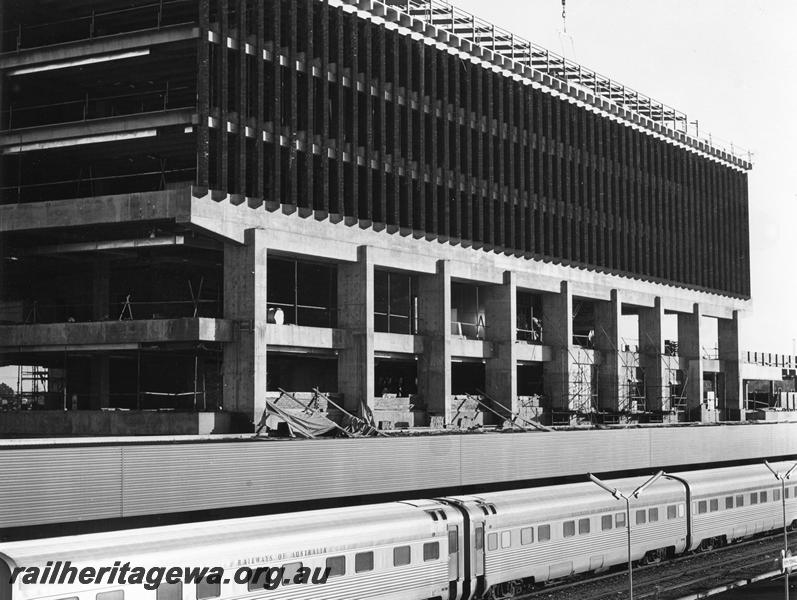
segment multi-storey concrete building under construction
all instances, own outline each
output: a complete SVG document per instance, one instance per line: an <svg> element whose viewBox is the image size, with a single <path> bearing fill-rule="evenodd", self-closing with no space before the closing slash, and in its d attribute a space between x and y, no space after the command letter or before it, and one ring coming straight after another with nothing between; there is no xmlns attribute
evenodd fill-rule
<svg viewBox="0 0 797 600"><path fill-rule="evenodd" d="M270 398L319 390L352 413L369 413L385 426L466 426L481 413L563 424L586 418L608 421L743 419L738 316L750 299L746 160L688 135L684 114L444 5L420 0L340 2L329 0L2 0L0 175L0 283L0 351L3 365L14 365L36 411L6 414L4 432L169 432L252 429Z"/></svg>

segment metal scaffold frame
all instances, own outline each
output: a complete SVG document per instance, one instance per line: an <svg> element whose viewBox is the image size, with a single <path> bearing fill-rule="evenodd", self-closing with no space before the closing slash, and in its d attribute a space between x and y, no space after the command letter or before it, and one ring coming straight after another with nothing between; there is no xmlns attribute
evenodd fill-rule
<svg viewBox="0 0 797 600"><path fill-rule="evenodd" d="M695 125L694 139L699 137L698 120L689 121L687 114L580 64L512 33L461 9L444 0L385 0L386 4L394 6L412 17L458 37L475 46L488 50L509 60L526 66L536 71L583 90L648 119L668 129L689 135L689 124ZM742 161L752 162L752 152L708 135L700 140Z"/></svg>

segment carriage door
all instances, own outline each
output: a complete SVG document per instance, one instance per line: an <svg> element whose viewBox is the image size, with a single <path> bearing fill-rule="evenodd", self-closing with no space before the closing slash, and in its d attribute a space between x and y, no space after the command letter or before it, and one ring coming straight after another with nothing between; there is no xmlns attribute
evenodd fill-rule
<svg viewBox="0 0 797 600"><path fill-rule="evenodd" d="M459 529L457 525L448 525L449 573L449 581L459 580Z"/></svg>
<svg viewBox="0 0 797 600"><path fill-rule="evenodd" d="M484 522L474 522L474 542L473 546L474 550L474 577L484 576L484 565L485 561L484 546Z"/></svg>

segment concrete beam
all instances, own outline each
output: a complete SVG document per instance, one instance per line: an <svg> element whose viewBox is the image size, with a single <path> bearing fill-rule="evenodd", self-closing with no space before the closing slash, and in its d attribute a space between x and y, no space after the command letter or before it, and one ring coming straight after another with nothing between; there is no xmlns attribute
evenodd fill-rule
<svg viewBox="0 0 797 600"><path fill-rule="evenodd" d="M56 352L66 346L70 347L133 344L200 341L213 342L225 342L233 339L233 328L231 322L223 319L201 318L182 318L180 319L150 319L85 323L65 323L10 325L0 326L0 350L32 351L35 347L44 352L47 347Z"/></svg>
<svg viewBox="0 0 797 600"><path fill-rule="evenodd" d="M0 232L5 233L24 231L40 231L58 228L168 220L168 221L185 222L191 218L191 201L190 188L115 195L31 203L0 205Z"/></svg>
<svg viewBox="0 0 797 600"><path fill-rule="evenodd" d="M21 152L40 148L51 142L70 140L73 144L92 138L117 134L127 134L133 132L194 123L196 119L193 107L163 111L91 120L77 123L56 124L40 127L16 130L0 135L0 147L3 153Z"/></svg>
<svg viewBox="0 0 797 600"><path fill-rule="evenodd" d="M571 293L585 298L610 300L611 289L622 289L624 298L633 299L634 304L652 306L654 297L661 297L665 309L683 310L690 308L692 303L699 302L705 315L729 318L734 310L746 310L750 305L749 301L608 274L594 270L579 269L535 259L488 252L457 244L426 240L398 234L390 234L361 225L348 225L321 214L306 218L295 212L253 210L245 204L234 205L228 198L212 192L195 189L191 204L190 224L215 236L241 242L244 229L255 226L267 228L274 247L298 255L312 255L308 249L323 243L326 256L333 260L353 262L357 260L356 248L360 245L369 245L378 257L374 263L391 268L408 268L407 255L417 257L421 266L415 271L428 272L432 260L450 260L452 274L471 281L501 284L503 271L511 270L516 273L519 287L543 291L559 291L559 282L566 280L571 284ZM384 252L388 252L391 258L382 263Z"/></svg>
<svg viewBox="0 0 797 600"><path fill-rule="evenodd" d="M190 25L180 25L173 27L165 27L157 31L137 32L116 35L108 39L95 39L79 42L75 42L54 47L34 48L6 54L0 56L0 70L12 69L65 61L115 53L140 48L192 39L196 39L199 34L198 28Z"/></svg>
<svg viewBox="0 0 797 600"><path fill-rule="evenodd" d="M265 393L267 389L267 353L266 334L267 312L267 232L262 229L250 229L245 232L245 244L241 246L231 243L224 246L224 316L234 323L234 339L225 346L223 357L223 405L226 411L239 413L252 427L259 421L265 407Z"/></svg>
<svg viewBox="0 0 797 600"><path fill-rule="evenodd" d="M38 246L30 248L11 249L10 254L16 256L35 256L71 253L98 252L170 246L188 246L195 248L218 249L218 245L209 241L192 238L187 238L183 235L174 235L172 236L164 236L128 239L93 241Z"/></svg>

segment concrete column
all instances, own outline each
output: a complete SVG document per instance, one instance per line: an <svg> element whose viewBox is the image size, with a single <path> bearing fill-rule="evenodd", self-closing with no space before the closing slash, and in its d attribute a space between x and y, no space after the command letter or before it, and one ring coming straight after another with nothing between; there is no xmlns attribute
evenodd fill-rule
<svg viewBox="0 0 797 600"><path fill-rule="evenodd" d="M697 417L700 413L703 397L703 370L701 350L702 346L700 332L700 309L699 304L695 302L692 313L678 313L678 348L679 354L688 366L686 376L685 389L687 400L687 409L691 418L702 419Z"/></svg>
<svg viewBox="0 0 797 600"><path fill-rule="evenodd" d="M246 427L253 428L261 417L265 406L265 394L267 387L267 351L266 334L267 312L267 248L266 231L262 229L247 229L244 244L226 243L224 249L224 318L234 320L234 342L225 344L223 358L223 406L226 411L238 413L242 416Z"/></svg>
<svg viewBox="0 0 797 600"><path fill-rule="evenodd" d="M504 271L504 284L483 288L484 309L485 311L487 340L491 342L493 347L493 356L485 363L486 393L495 401L513 413L518 412L517 391L517 363L515 353L515 344L517 321L517 292L515 275L510 271ZM504 411L497 411L504 416Z"/></svg>
<svg viewBox="0 0 797 600"><path fill-rule="evenodd" d="M569 382L572 359L570 351L573 333L572 314L573 308L572 293L568 282L562 281L560 293L545 293L542 298L543 315L542 319L543 333L543 342L551 348L551 360L543 363L544 390L547 397L548 408L555 410L569 410Z"/></svg>
<svg viewBox="0 0 797 600"><path fill-rule="evenodd" d="M647 409L652 411L669 410L670 406L669 397L670 393L669 382L665 380L664 341L663 329L664 311L660 297L656 297L654 307L640 309L638 322L639 354L640 365L644 371L645 375Z"/></svg>
<svg viewBox="0 0 797 600"><path fill-rule="evenodd" d="M110 406L109 400L110 390L109 357L106 353L90 357L90 400L89 405L91 410L99 410Z"/></svg>
<svg viewBox="0 0 797 600"><path fill-rule="evenodd" d="M437 262L437 272L433 275L422 275L418 277L419 334L424 336L424 350L419 360L418 369L418 383L419 393L426 406L427 412L433 425L449 424L452 416L450 404L451 388L451 344L450 340L451 320L451 281L449 261L441 260Z"/></svg>
<svg viewBox="0 0 797 600"><path fill-rule="evenodd" d="M598 367L598 408L612 412L618 412L627 408L627 397L621 398L620 380L623 373L621 372L620 347L621 343L619 331L622 305L619 298L617 289L611 291L610 302L596 302L594 346Z"/></svg>
<svg viewBox="0 0 797 600"><path fill-rule="evenodd" d="M720 418L726 420L744 420L744 405L745 395L743 391L743 383L741 375L740 360L741 353L740 346L740 327L738 311L734 311L731 319L718 319L718 350L722 371L724 375L724 404L720 404L721 414Z"/></svg>
<svg viewBox="0 0 797 600"><path fill-rule="evenodd" d="M367 246L359 246L358 251L358 259L356 263L348 263L338 267L338 297L339 317L338 326L345 330L346 347L340 351L338 359L338 391L344 395L344 408L355 414L361 414L361 403L373 408L375 368L374 353L374 272L372 255Z"/></svg>
<svg viewBox="0 0 797 600"><path fill-rule="evenodd" d="M97 321L106 320L110 317L109 313L110 309L110 275L109 260L105 257L94 259L93 266L92 293L92 320Z"/></svg>

